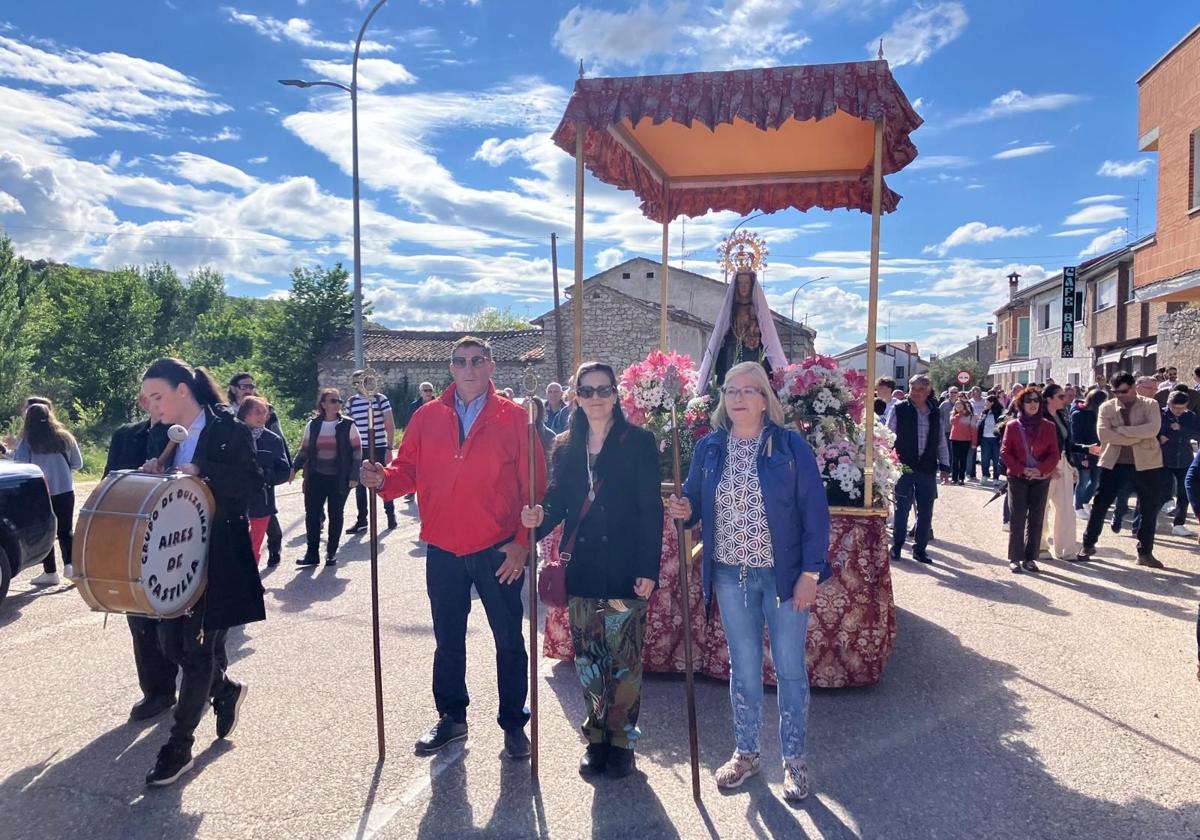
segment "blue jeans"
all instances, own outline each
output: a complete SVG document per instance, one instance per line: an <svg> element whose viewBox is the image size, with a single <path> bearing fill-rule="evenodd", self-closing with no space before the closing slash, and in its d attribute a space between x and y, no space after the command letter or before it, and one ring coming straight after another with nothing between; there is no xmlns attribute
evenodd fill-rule
<svg viewBox="0 0 1200 840"><path fill-rule="evenodd" d="M981 455L980 459L983 478L1000 479L999 439L983 437L980 442Z"/></svg>
<svg viewBox="0 0 1200 840"><path fill-rule="evenodd" d="M1080 509L1092 499L1098 487L1099 481L1099 466L1096 458L1091 458L1089 467L1079 467L1079 480L1076 486L1074 504L1076 509Z"/></svg>
<svg viewBox="0 0 1200 840"><path fill-rule="evenodd" d="M714 566L713 583L728 644L731 666L730 692L736 748L741 753L758 753L762 721L764 645L763 626L767 626L776 673L782 754L785 761L804 758L809 705L809 687L805 658L805 649L809 611L796 612L790 602L779 604L774 568L746 569L745 589L739 580L740 568L716 562Z"/></svg>
<svg viewBox="0 0 1200 840"><path fill-rule="evenodd" d="M895 489L895 511L893 527L893 552L898 554L903 545L907 535L909 513L914 503L917 509L917 515L913 549L915 555L924 554L929 540L932 523L933 503L937 496L936 473L907 472L901 475Z"/></svg>

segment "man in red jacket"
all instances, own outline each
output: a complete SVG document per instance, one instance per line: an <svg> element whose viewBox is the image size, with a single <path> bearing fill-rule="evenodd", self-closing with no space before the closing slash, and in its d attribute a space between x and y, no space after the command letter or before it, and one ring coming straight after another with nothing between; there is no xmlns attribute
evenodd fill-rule
<svg viewBox="0 0 1200 840"><path fill-rule="evenodd" d="M528 660L523 633L522 583L529 551L527 530L520 526L520 511L529 501L529 439L526 414L521 407L498 396L491 379L495 366L488 343L482 339L466 335L453 346L450 370L455 384L413 416L392 464L363 463L361 477L364 486L378 488L384 500L416 492L421 500L421 539L427 543L426 577L436 645L432 688L439 720L416 744L417 755L428 755L467 736L466 633L473 585L485 610L496 645L499 706L498 722L505 733L505 753L515 759L528 757L531 749L523 728L527 722ZM540 501L545 489L545 467L539 439L534 436L535 496Z"/></svg>

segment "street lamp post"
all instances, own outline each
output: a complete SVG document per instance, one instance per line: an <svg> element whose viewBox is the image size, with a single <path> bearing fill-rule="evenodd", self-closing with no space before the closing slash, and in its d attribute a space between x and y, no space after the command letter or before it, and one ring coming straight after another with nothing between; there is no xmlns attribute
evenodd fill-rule
<svg viewBox="0 0 1200 840"><path fill-rule="evenodd" d="M349 86L328 80L310 81L295 79L278 80L281 85L303 88L322 86L334 87L349 93L351 101L352 121L352 188L354 285L353 302L353 317L355 368L361 369L365 368L363 340L363 303L361 253L360 194L358 139L358 97L357 74L361 45L370 21L388 0L377 0L360 27L354 47L351 82Z"/></svg>
<svg viewBox="0 0 1200 840"><path fill-rule="evenodd" d="M828 275L815 278L804 283L797 287L794 291L791 303L790 318L790 325L789 349L794 356L794 344L795 322L794 318L796 297L799 291L808 285L822 280L829 279Z"/></svg>

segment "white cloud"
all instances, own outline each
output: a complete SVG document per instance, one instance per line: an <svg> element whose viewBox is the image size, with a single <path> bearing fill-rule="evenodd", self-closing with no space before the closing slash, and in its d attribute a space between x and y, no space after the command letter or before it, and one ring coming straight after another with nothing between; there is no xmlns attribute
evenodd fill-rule
<svg viewBox="0 0 1200 840"><path fill-rule="evenodd" d="M6 192L0 191L0 216L8 215L21 214L25 213L24 207L17 198Z"/></svg>
<svg viewBox="0 0 1200 840"><path fill-rule="evenodd" d="M212 135L197 135L193 137L197 142L204 143L214 143L241 140L241 135L239 131L228 126L224 126L219 131Z"/></svg>
<svg viewBox="0 0 1200 840"><path fill-rule="evenodd" d="M1022 90L1014 89L993 99L987 106L967 113L950 121L948 125L953 126L977 123L1012 115L1042 111L1058 110L1084 101L1085 97L1069 93L1026 94Z"/></svg>
<svg viewBox="0 0 1200 840"><path fill-rule="evenodd" d="M1011 238L1027 236L1037 232L1038 226L1019 226L1011 228L986 224L982 222L975 221L961 225L939 244L926 246L922 253L933 253L943 258L950 250L961 245L987 243L1003 238Z"/></svg>
<svg viewBox="0 0 1200 840"><path fill-rule="evenodd" d="M260 16L239 11L230 7L222 7L230 21L249 26L256 32L276 42L289 41L308 48L345 52L352 52L354 48L354 41L340 42L321 38L311 21L301 18L291 18L285 21L269 16ZM361 53L387 52L393 48L389 45L366 39L361 44Z"/></svg>
<svg viewBox="0 0 1200 840"><path fill-rule="evenodd" d="M965 168L975 165L975 161L969 157L961 155L919 155L912 163L907 166L905 171L915 171L941 169L958 169Z"/></svg>
<svg viewBox="0 0 1200 840"><path fill-rule="evenodd" d="M623 262L626 258L624 253L620 248L606 248L596 255L596 266L598 270L604 271Z"/></svg>
<svg viewBox="0 0 1200 840"><path fill-rule="evenodd" d="M230 186L243 191L251 190L261 184L258 180L235 167L205 156L187 152L180 152L166 158L159 158L167 168L175 174L192 183L201 184L215 183Z"/></svg>
<svg viewBox="0 0 1200 840"><path fill-rule="evenodd" d="M1093 225L1127 218L1128 213L1124 207L1108 204L1094 204L1076 212L1065 219L1063 225Z"/></svg>
<svg viewBox="0 0 1200 840"><path fill-rule="evenodd" d="M700 0L643 0L625 12L575 5L560 21L554 34L554 46L570 60L584 60L594 71L613 66L638 66L654 55L698 60L709 69L764 66L777 63L804 47L811 40L797 29L791 17L802 7L802 0L724 0L720 5L704 3Z"/></svg>
<svg viewBox="0 0 1200 840"><path fill-rule="evenodd" d="M1126 242L1128 238L1128 230L1124 227L1118 227L1093 239L1090 244L1079 253L1079 257L1087 257L1102 254Z"/></svg>
<svg viewBox="0 0 1200 840"><path fill-rule="evenodd" d="M1052 144L1043 142L1025 146L1020 146L1007 149L993 155L992 158L996 160L1004 160L1031 156L1051 151L1056 147Z"/></svg>
<svg viewBox="0 0 1200 840"><path fill-rule="evenodd" d="M1103 194L1101 195L1095 195L1082 198L1076 201L1075 204L1080 205L1087 205L1101 203L1107 203L1115 201L1123 200L1124 196L1113 194Z"/></svg>
<svg viewBox="0 0 1200 840"><path fill-rule="evenodd" d="M269 157L265 155L259 156L248 159L247 163L254 164L261 164L266 163L269 159Z"/></svg>
<svg viewBox="0 0 1200 840"><path fill-rule="evenodd" d="M395 84L414 84L418 79L404 65L387 59L375 58L360 58L358 85L362 90L373 90ZM352 83L352 66L346 63L326 60L305 59L303 63L318 76L347 85Z"/></svg>
<svg viewBox="0 0 1200 840"><path fill-rule="evenodd" d="M1049 235L1052 238L1066 238L1093 235L1099 232L1102 229L1095 227L1086 227L1060 231Z"/></svg>
<svg viewBox="0 0 1200 840"><path fill-rule="evenodd" d="M943 2L928 8L915 6L895 20L889 30L882 35L884 56L892 67L899 67L908 64L921 64L935 52L956 39L966 27L969 19L962 2ZM870 57L876 56L879 46L878 36L865 46Z"/></svg>
<svg viewBox="0 0 1200 840"><path fill-rule="evenodd" d="M1125 162L1105 160L1097 171L1097 175L1121 178L1128 177L1140 177L1148 174L1153 166L1153 158L1142 158L1137 160Z"/></svg>

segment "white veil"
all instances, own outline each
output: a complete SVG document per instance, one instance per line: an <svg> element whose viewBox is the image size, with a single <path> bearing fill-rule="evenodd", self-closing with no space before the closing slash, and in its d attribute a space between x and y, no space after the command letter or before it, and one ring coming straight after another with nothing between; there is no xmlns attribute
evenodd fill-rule
<svg viewBox="0 0 1200 840"><path fill-rule="evenodd" d="M712 372L730 326L731 311L737 284L735 276L728 286L699 370L697 385L697 393L706 393ZM752 299L765 354L773 370L779 370L787 366L788 361L777 333L776 327L763 290L756 277L753 284Z"/></svg>

